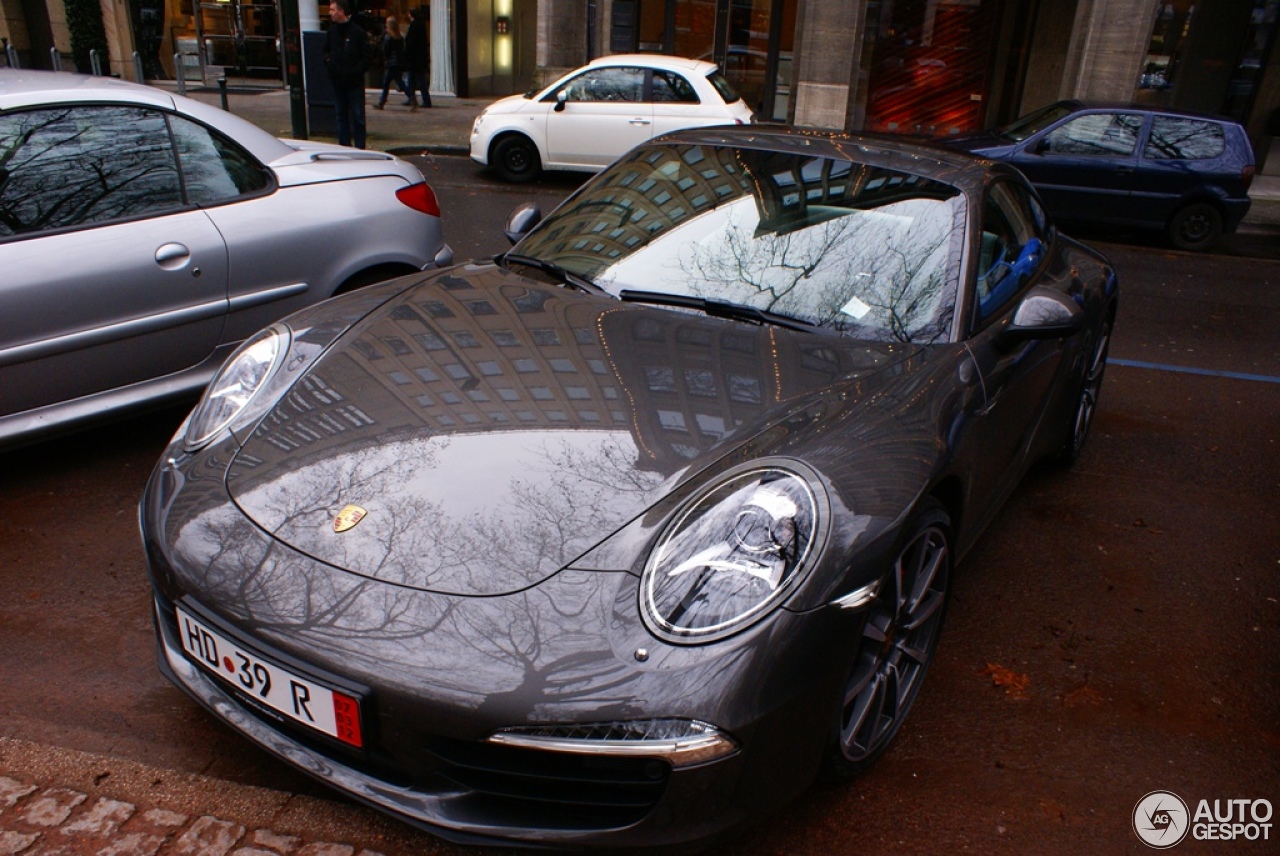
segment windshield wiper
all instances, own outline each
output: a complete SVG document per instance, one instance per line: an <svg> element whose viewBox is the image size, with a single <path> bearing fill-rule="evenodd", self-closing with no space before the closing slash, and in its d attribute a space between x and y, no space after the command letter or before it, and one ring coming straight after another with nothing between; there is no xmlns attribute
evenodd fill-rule
<svg viewBox="0 0 1280 856"><path fill-rule="evenodd" d="M572 272L554 263L533 257L509 252L498 256L495 260L505 267L512 263L535 268L553 276L563 284L597 296L612 297L609 293L586 277Z"/></svg>
<svg viewBox="0 0 1280 856"><path fill-rule="evenodd" d="M768 324L795 330L812 332L817 326L802 320L756 308L748 305L686 295L628 289L620 292L618 298L624 301L697 309L710 316L742 321L759 325Z"/></svg>

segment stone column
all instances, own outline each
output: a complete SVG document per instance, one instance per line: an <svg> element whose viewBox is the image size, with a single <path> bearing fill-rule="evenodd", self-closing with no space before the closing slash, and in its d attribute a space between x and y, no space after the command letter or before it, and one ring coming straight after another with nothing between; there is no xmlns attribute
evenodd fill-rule
<svg viewBox="0 0 1280 856"><path fill-rule="evenodd" d="M793 123L799 127L835 130L853 129L861 120L856 116L858 72L866 11L866 0L800 0L797 12L797 38L793 88Z"/></svg>
<svg viewBox="0 0 1280 856"><path fill-rule="evenodd" d="M1117 101L1133 100L1146 55L1160 0L1079 0L1059 97Z"/></svg>

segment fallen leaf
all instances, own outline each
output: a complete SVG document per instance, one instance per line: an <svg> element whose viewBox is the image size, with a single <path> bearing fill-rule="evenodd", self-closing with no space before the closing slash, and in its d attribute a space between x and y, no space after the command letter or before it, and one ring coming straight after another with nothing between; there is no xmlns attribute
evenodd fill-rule
<svg viewBox="0 0 1280 856"><path fill-rule="evenodd" d="M1101 706L1103 700L1101 694L1086 684L1065 694L1062 700L1065 707L1077 707L1084 706L1097 707Z"/></svg>
<svg viewBox="0 0 1280 856"><path fill-rule="evenodd" d="M990 675L995 686L1003 687L1009 697L1019 699L1027 699L1027 691L1030 685L1031 681L1028 675L1018 673L999 665L989 663L982 673Z"/></svg>

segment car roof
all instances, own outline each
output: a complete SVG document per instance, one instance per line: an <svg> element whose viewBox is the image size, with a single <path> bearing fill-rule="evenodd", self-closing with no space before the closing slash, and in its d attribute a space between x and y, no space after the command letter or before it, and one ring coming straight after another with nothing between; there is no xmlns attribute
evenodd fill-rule
<svg viewBox="0 0 1280 856"><path fill-rule="evenodd" d="M651 53L633 53L608 55L592 60L586 67L629 65L676 70L691 74L703 73L707 74L716 69L716 64L705 60Z"/></svg>
<svg viewBox="0 0 1280 856"><path fill-rule="evenodd" d="M102 102L123 101L170 109L174 108L174 96L162 90L108 77L23 69L0 69L0 111L37 103L50 104L54 103L91 101Z"/></svg>
<svg viewBox="0 0 1280 856"><path fill-rule="evenodd" d="M14 109L65 104L129 104L177 112L220 131L233 139L261 161L270 163L293 152L291 147L257 126L217 107L158 88L109 77L26 69L0 69L0 113Z"/></svg>
<svg viewBox="0 0 1280 856"><path fill-rule="evenodd" d="M762 124L747 126L725 125L678 130L655 138L651 144L716 145L810 155L878 166L930 178L956 187L968 193L979 194L994 175L1017 174L1016 170L1002 163L977 157L928 142L884 135L835 133Z"/></svg>
<svg viewBox="0 0 1280 856"><path fill-rule="evenodd" d="M1058 102L1075 110L1119 110L1211 120L1233 124L1240 124L1231 117L1212 113L1171 108L1157 105L1118 101L1068 99Z"/></svg>

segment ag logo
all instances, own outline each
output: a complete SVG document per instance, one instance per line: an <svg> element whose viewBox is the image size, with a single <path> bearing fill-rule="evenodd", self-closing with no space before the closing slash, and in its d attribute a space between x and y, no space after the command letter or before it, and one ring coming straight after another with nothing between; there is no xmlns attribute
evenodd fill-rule
<svg viewBox="0 0 1280 856"><path fill-rule="evenodd" d="M367 515L367 511L363 508L357 505L349 504L342 509L333 521L333 532L340 533L350 530L355 526Z"/></svg>
<svg viewBox="0 0 1280 856"><path fill-rule="evenodd" d="M1153 791L1144 796L1133 809L1132 824L1135 831L1142 842L1155 849L1168 849L1180 843L1188 832L1190 821L1187 805L1180 797L1168 791Z"/></svg>

